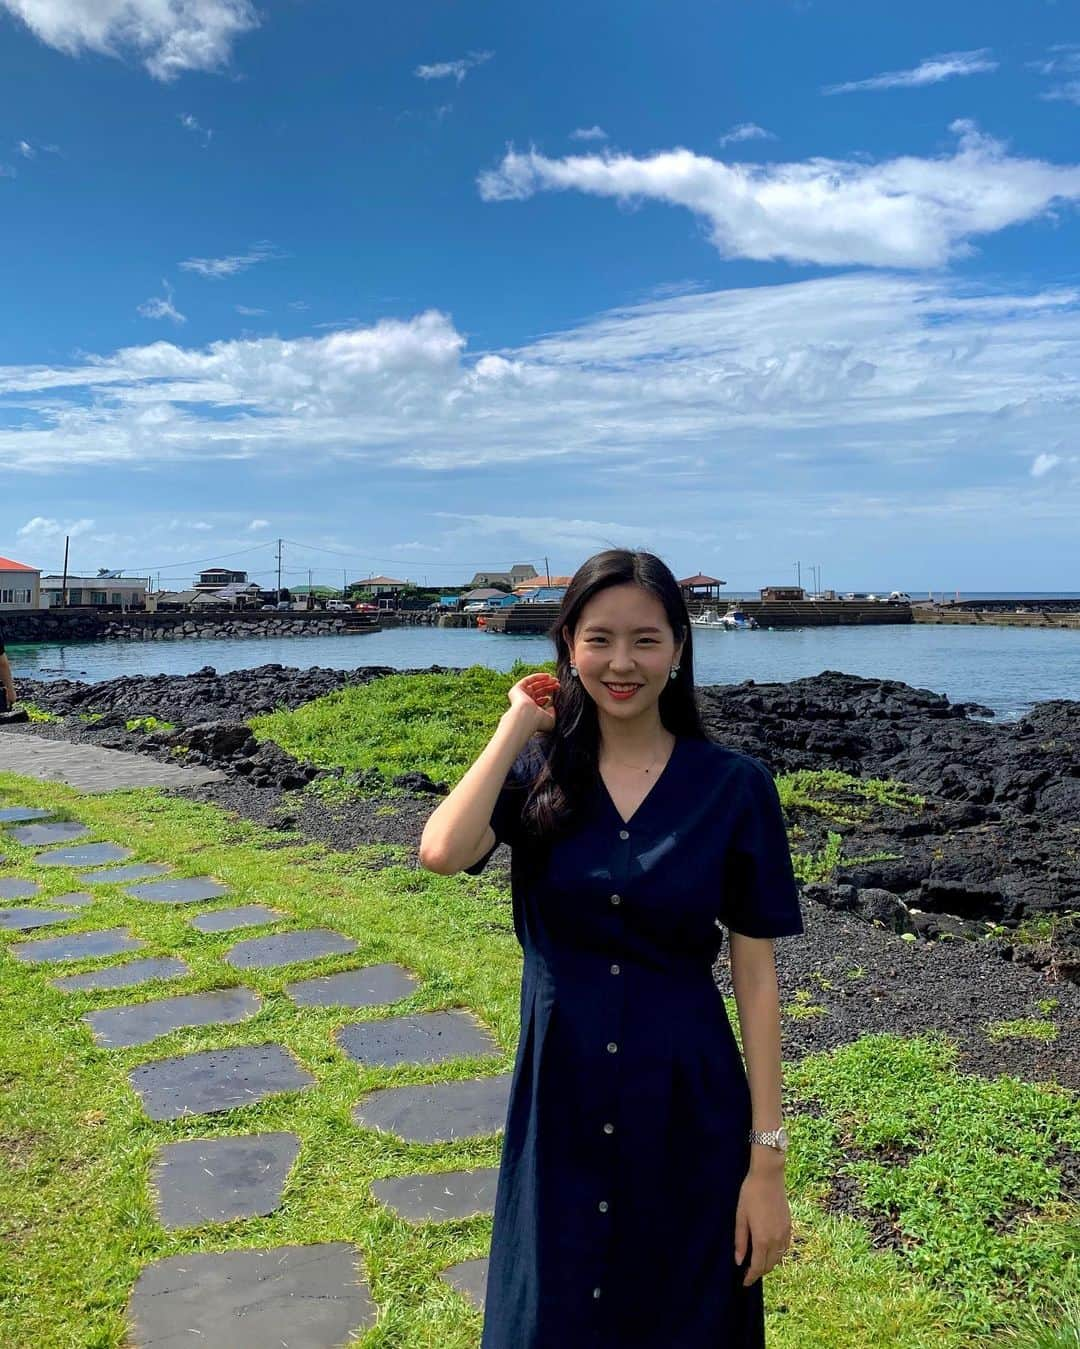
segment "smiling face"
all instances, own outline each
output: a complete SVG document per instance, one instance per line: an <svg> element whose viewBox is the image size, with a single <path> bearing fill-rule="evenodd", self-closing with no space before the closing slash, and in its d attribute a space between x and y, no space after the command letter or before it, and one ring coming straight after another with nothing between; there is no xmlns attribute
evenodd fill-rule
<svg viewBox="0 0 1080 1349"><path fill-rule="evenodd" d="M583 608L573 637L564 626L563 634L583 687L593 699L601 714L622 720L648 714L654 716L657 702L668 682L671 666L678 664L683 644L677 644L662 603L650 592L632 583L608 587L592 597ZM636 685L634 693L618 697L619 686Z"/></svg>

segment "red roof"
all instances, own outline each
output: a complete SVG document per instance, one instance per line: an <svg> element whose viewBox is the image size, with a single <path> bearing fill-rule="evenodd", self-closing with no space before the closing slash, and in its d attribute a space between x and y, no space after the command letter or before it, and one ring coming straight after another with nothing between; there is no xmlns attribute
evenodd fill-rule
<svg viewBox="0 0 1080 1349"><path fill-rule="evenodd" d="M39 572L39 569L31 567L9 559L0 556L0 571L9 571Z"/></svg>

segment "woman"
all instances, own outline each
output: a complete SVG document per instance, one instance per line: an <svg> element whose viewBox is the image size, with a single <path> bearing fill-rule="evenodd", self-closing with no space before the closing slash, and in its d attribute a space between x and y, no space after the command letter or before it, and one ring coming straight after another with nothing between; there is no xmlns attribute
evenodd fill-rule
<svg viewBox="0 0 1080 1349"><path fill-rule="evenodd" d="M510 845L514 928L524 951L520 1037L514 1065L495 1208L481 1349L764 1349L763 1275L773 1267L790 1241L790 1214L785 1193L778 995L771 939L804 931L778 794L765 765L706 738L693 690L691 630L683 596L670 570L650 552L609 550L592 557L575 573L554 626L558 678L538 672L517 682L493 738L424 827L420 863L437 873L480 872L500 841ZM746 1058L745 1066L712 974L726 926L730 932L732 977Z"/></svg>

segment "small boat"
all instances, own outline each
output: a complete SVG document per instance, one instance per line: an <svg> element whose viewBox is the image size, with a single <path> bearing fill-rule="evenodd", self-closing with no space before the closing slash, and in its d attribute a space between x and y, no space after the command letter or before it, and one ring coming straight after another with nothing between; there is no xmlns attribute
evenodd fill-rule
<svg viewBox="0 0 1080 1349"><path fill-rule="evenodd" d="M731 605L722 616L715 609L705 609L700 616L691 618L691 626L713 628L731 631L746 630L755 630L760 626L753 616L747 614L736 605Z"/></svg>

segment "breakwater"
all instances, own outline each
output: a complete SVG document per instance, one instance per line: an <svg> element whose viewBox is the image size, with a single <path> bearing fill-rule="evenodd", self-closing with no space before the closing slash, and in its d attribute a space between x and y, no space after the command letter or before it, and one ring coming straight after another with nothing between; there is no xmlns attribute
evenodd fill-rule
<svg viewBox="0 0 1080 1349"><path fill-rule="evenodd" d="M237 639L347 635L379 631L381 615L320 610L283 612L233 611L226 613L95 613L91 610L70 609L4 613L1 617L9 644L114 640L141 641L172 641L198 639Z"/></svg>

